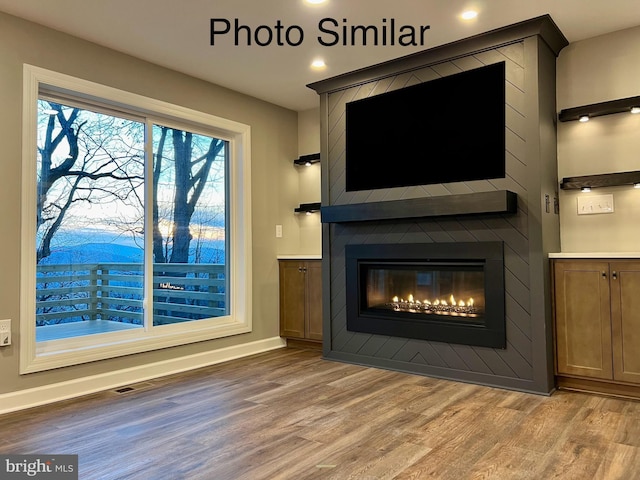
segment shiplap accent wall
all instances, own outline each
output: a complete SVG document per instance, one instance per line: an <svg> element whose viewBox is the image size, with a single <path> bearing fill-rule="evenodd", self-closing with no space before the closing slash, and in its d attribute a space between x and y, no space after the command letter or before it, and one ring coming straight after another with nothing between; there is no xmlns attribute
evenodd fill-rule
<svg viewBox="0 0 640 480"><path fill-rule="evenodd" d="M397 200L402 199L501 190L524 191L523 179L526 174L523 151L523 145L526 140L526 132L524 126L524 45L520 42L515 44L442 63L368 83L330 94L328 98L329 112L329 157L330 205ZM506 67L506 147L507 178L488 181L464 182L349 192L345 192L345 105L349 102L395 90L502 61ZM405 163L402 159L393 158L393 143L403 140L394 138L371 140L380 143L381 155L389 156L389 169L401 169ZM464 129L473 128L473 123L482 121L482 112L460 112L460 141L464 141ZM424 132L425 148L432 141L448 141L445 139L429 139L429 132ZM447 158L429 160L434 161L450 162ZM459 168L454 163L450 168ZM438 112L429 112L432 116ZM406 170L409 177L411 172Z"/></svg>
<svg viewBox="0 0 640 480"><path fill-rule="evenodd" d="M470 42L469 53L416 66L416 58L411 58L412 69L397 63L397 74L388 74L390 66L376 79L376 67L372 67L371 79L353 84L325 91L320 86L323 166L323 207L509 189L518 195L518 211L515 215L458 217L371 222L332 223L323 225L324 297L325 327L324 354L327 358L429 375L547 394L553 388L550 292L546 252L559 248L558 215L544 210L544 194L554 196L557 185L555 146L555 59L559 52L536 35L474 51L475 41ZM351 192L345 192L345 105L351 101L501 61L506 63L506 178L489 180ZM346 329L345 246L351 244L390 244L456 242L478 242L503 240L505 248L505 270L507 349L495 349L351 332ZM479 112L460 112L460 137L456 139L430 139L425 131L425 141L464 141L464 131L483 119ZM403 139L375 139L390 158L388 168L402 168L402 159L393 159L393 143Z"/></svg>

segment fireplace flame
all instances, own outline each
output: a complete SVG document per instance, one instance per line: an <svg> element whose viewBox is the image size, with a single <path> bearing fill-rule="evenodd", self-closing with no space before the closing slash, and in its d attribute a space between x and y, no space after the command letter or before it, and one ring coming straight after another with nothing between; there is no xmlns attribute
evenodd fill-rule
<svg viewBox="0 0 640 480"><path fill-rule="evenodd" d="M460 300L456 301L454 294L450 295L449 301L441 298L431 301L425 298L422 302L419 300L415 300L413 294L409 294L406 300L397 296L393 296L392 303L388 305L397 311L404 311L432 313L456 315L474 315L477 311L475 307L473 298L469 298L467 302Z"/></svg>

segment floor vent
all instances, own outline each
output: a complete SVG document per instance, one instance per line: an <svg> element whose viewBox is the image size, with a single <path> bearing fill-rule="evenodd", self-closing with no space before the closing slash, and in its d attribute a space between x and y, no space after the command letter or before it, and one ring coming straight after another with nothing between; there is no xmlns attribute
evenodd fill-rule
<svg viewBox="0 0 640 480"><path fill-rule="evenodd" d="M121 387L123 388L116 389L115 392L120 394L125 393L127 393L136 389L132 387Z"/></svg>

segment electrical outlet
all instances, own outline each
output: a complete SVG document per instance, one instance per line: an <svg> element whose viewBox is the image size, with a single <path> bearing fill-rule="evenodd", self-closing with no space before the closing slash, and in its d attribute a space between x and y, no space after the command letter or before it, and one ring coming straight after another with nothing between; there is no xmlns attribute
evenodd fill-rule
<svg viewBox="0 0 640 480"><path fill-rule="evenodd" d="M0 347L5 346L11 345L11 319L6 319L4 320L0 320Z"/></svg>

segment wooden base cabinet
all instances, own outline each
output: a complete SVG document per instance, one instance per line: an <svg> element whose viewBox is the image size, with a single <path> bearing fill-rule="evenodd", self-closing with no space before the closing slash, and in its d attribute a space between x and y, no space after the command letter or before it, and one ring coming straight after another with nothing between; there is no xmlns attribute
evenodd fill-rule
<svg viewBox="0 0 640 480"><path fill-rule="evenodd" d="M613 378L618 380L640 384L640 261L635 262L618 262L610 264L611 276L611 293L612 337L614 341L613 356Z"/></svg>
<svg viewBox="0 0 640 480"><path fill-rule="evenodd" d="M322 269L320 260L279 260L280 295L280 333L282 337L318 342L322 342Z"/></svg>
<svg viewBox="0 0 640 480"><path fill-rule="evenodd" d="M569 376L575 379L584 378L590 385L594 385L593 379L604 381L602 392L606 393L608 383L640 385L640 260L557 260L553 261L555 317L556 371L557 376Z"/></svg>

